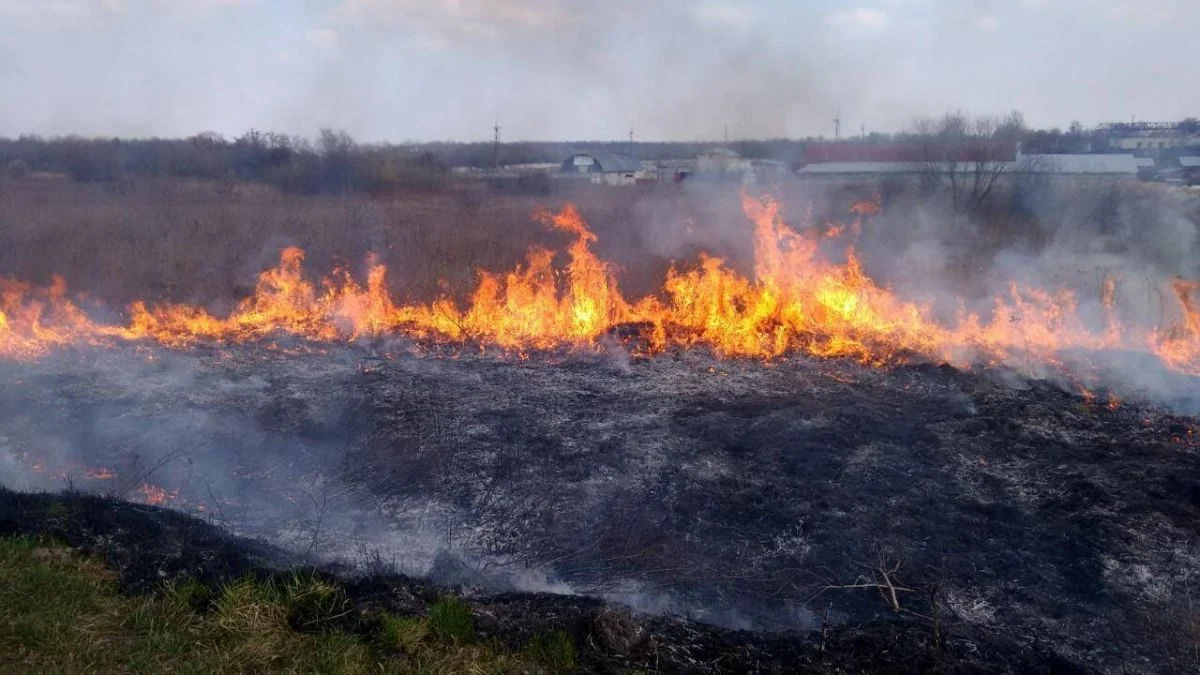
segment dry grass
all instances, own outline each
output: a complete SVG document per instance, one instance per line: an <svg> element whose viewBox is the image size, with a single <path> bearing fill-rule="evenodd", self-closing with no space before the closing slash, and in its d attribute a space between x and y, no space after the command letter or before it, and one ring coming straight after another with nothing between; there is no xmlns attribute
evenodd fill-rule
<svg viewBox="0 0 1200 675"><path fill-rule="evenodd" d="M110 308L120 310L133 300L198 303L220 314L250 292L260 271L277 263L281 248L295 245L308 251L306 268L316 278L340 263L361 278L367 254L374 253L389 267L389 281L398 300L425 302L448 294L462 302L475 286L479 270L506 271L521 263L531 245L563 250L569 235L549 231L532 217L537 209L574 201L600 239L593 247L601 258L613 264L626 297L636 298L659 290L670 263L693 261L701 249L723 258L745 274L753 273L753 233L740 208L739 186L700 185L652 190L580 186L545 197L499 195L465 187L443 193L376 199L361 195L307 197L283 194L259 184L148 179L112 184L79 184L32 174L20 180L0 175L0 275L46 284L54 273L65 276L73 293L83 291ZM1036 251L1060 233L1059 223L1071 220L1065 209L1086 224L1084 241L1093 242L1091 203L1107 191L1093 186L1050 200L1050 215L1040 221L998 208L965 244L954 227L931 233L913 229L929 220L922 197L908 195L865 226L857 247L869 274L880 259L889 263L917 237L948 236L953 250L942 271L959 288L984 279L979 272L1003 248ZM789 223L800 227L851 222L848 205L877 195L869 186L830 187L793 183L767 189L781 195ZM1136 211L1133 223L1157 222L1155 212L1166 199L1160 186L1123 186L1118 215ZM896 282L881 270L879 282Z"/></svg>
<svg viewBox="0 0 1200 675"><path fill-rule="evenodd" d="M195 583L175 584L156 596L129 597L118 594L113 575L101 564L61 547L28 539L0 538L0 672L150 672L199 673L225 672L420 673L567 673L575 668L574 646L566 636L543 638L519 652L475 640L468 622L464 630L460 611L471 611L458 600L443 600L431 608L429 618L383 615L365 623L382 626L377 636L340 630L335 624L350 610L338 586L305 574L274 582L244 580L213 591ZM431 626L439 621L439 605L450 618L450 634L440 636Z"/></svg>
<svg viewBox="0 0 1200 675"><path fill-rule="evenodd" d="M250 291L259 272L277 262L280 249L293 244L308 251L306 268L318 276L340 263L360 275L368 252L387 264L394 293L407 300L429 300L449 292L461 298L477 283L477 270L508 270L521 262L530 244L562 249L569 236L548 230L532 218L538 207L556 207L567 200L577 201L601 238L597 250L622 269L622 278L644 293L661 282L669 261L664 256L646 255L631 193L592 190L542 199L463 192L378 200L362 196L312 197L285 195L265 188L231 189L228 185L171 180L149 180L117 185L83 185L64 181L0 179L0 275L46 284L54 273L64 276L73 292L82 291L118 310L134 299L202 303L219 312Z"/></svg>

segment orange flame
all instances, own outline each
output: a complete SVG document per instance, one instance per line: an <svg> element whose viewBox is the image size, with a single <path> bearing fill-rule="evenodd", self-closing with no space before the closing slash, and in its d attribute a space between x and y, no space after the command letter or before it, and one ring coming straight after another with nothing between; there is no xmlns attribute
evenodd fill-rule
<svg viewBox="0 0 1200 675"><path fill-rule="evenodd" d="M147 505L160 506L174 500L178 497L178 493L174 491L168 491L163 488L147 483L143 483L137 490L135 499Z"/></svg>
<svg viewBox="0 0 1200 675"><path fill-rule="evenodd" d="M1200 282L1178 280L1173 285L1183 320L1171 328L1150 331L1121 324L1115 309L1116 280L1106 279L1101 290L1105 324L1094 331L1079 313L1074 293L1010 285L1006 295L996 298L989 318L963 311L951 326L934 320L929 308L904 300L866 275L852 246L841 264L821 255L821 242L834 231L801 233L784 224L778 202L743 196L743 209L754 226L755 275L750 279L732 270L719 258L703 254L693 264L670 269L659 294L632 302L620 293L614 269L591 251L596 238L574 206L536 215L545 225L573 236L564 269L555 266L555 252L532 247L523 264L503 275L482 271L465 310L446 298L427 304L398 305L387 290L387 268L372 259L364 286L343 269L314 284L303 275L304 252L296 248L283 249L279 265L260 274L255 291L224 318L194 306L131 304L126 326L98 325L67 297L65 282L58 277L47 289L0 279L0 357L26 360L56 348L147 339L177 349L201 342L234 343L265 339L279 332L323 342L397 333L428 340L474 341L519 353L564 346L586 348L621 324L637 324L649 350L702 346L722 356L770 359L795 352L824 357L848 357L880 366L916 355L964 367L975 363L1056 364L1063 350L1143 349L1158 356L1168 368L1200 375ZM864 202L853 210L859 219L878 212L877 202Z"/></svg>
<svg viewBox="0 0 1200 675"><path fill-rule="evenodd" d="M1200 289L1200 280L1184 280L1178 279L1173 282L1172 287L1183 314L1183 321L1163 331L1156 331L1147 338L1148 348L1172 368L1195 375L1200 375L1200 301L1196 297Z"/></svg>
<svg viewBox="0 0 1200 675"><path fill-rule="evenodd" d="M1114 394L1109 393L1108 399L1106 407L1111 411L1115 412L1115 411L1119 410L1122 405L1122 400Z"/></svg>

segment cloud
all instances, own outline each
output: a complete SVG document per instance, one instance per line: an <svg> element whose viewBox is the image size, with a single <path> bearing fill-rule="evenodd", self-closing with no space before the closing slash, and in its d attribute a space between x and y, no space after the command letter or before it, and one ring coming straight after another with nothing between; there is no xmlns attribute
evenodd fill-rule
<svg viewBox="0 0 1200 675"><path fill-rule="evenodd" d="M640 138L720 138L726 123L733 138L829 134L835 113L856 129L860 122L883 131L905 128L913 117L962 108L979 113L1023 109L1032 124L1064 126L1075 118L1087 124L1129 117L1183 118L1200 106L1200 92L1168 78L1146 77L1139 56L1154 50L1157 64L1188 62L1188 32L1200 10L1200 0L846 0L804 3L781 0L604 0L0 0L0 89L28 94L0 99L0 134L41 133L184 135L211 128L233 136L250 126L306 134L321 126L340 127L363 139L486 139L497 115L507 139L622 138L633 125Z"/></svg>
<svg viewBox="0 0 1200 675"><path fill-rule="evenodd" d="M1101 9L1102 15L1111 20L1121 22L1133 21L1147 23L1159 23L1171 20L1181 20L1185 14L1196 11L1196 4L1192 2L1184 3L1174 0L1103 0Z"/></svg>
<svg viewBox="0 0 1200 675"><path fill-rule="evenodd" d="M0 0L0 15L20 17L83 17L91 13L96 7L108 4L103 2L93 2L85 0Z"/></svg>
<svg viewBox="0 0 1200 675"><path fill-rule="evenodd" d="M1000 20L994 16L981 16L975 20L974 24L977 29L984 32L995 32L1000 27Z"/></svg>
<svg viewBox="0 0 1200 675"><path fill-rule="evenodd" d="M496 36L515 30L542 30L562 28L572 22L574 11L563 4L552 0L344 0L330 13L335 22L356 24L364 22L420 29L426 31L457 33L476 36Z"/></svg>
<svg viewBox="0 0 1200 675"><path fill-rule="evenodd" d="M337 49L340 43L340 38L339 34L336 30L324 28L326 29L312 29L306 32L305 37L305 41L317 48L324 51L331 51Z"/></svg>
<svg viewBox="0 0 1200 675"><path fill-rule="evenodd" d="M757 17L757 12L751 7L744 5L721 3L719 4L704 4L695 9L695 16L698 22L719 27L729 28L744 29L751 27Z"/></svg>
<svg viewBox="0 0 1200 675"><path fill-rule="evenodd" d="M1200 4L1194 0L1054 0L1021 0L1020 4L1024 9L1047 11L1055 10L1066 13L1096 16L1115 22L1129 22L1154 24L1170 21L1181 21L1200 18Z"/></svg>
<svg viewBox="0 0 1200 675"><path fill-rule="evenodd" d="M881 10L870 8L859 8L831 14L826 18L829 26L853 34L864 34L878 32L886 26L887 20L887 14Z"/></svg>
<svg viewBox="0 0 1200 675"><path fill-rule="evenodd" d="M136 11L161 14L194 16L207 14L219 10L252 4L256 0L0 0L0 16L34 19L71 19L92 18L108 15L128 15Z"/></svg>

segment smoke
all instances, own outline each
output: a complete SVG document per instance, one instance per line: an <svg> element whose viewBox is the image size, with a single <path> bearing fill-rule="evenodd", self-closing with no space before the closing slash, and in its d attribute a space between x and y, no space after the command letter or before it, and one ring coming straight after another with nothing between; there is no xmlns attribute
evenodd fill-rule
<svg viewBox="0 0 1200 675"><path fill-rule="evenodd" d="M473 408L496 392L494 364L477 360L461 368L439 360L401 357L381 376L370 369L371 357L358 348L334 348L323 354L271 352L250 347L210 353L122 350L57 355L32 363L0 363L0 376L21 385L0 391L0 486L24 491L74 489L171 508L223 527L236 534L269 542L295 557L280 564L322 564L349 574L400 572L445 584L505 592L587 593L630 604L639 610L671 612L733 627L809 625L810 616L798 605L783 610L714 597L710 589L677 592L626 576L631 571L606 571L603 555L588 552L587 543L628 528L609 511L640 495L631 485L644 478L624 476L619 459L578 446L582 454L567 461L585 475L594 470L607 476L590 488L582 485L559 515L565 522L536 527L549 496L574 485L530 483L520 473L543 460L526 455L545 451L532 441L491 446L495 434L512 434L544 417L562 417L565 412L535 401L549 389L552 397L569 395L578 379L555 383L557 369L593 371L614 385L639 389L626 355L612 354L614 374L605 372L603 360L591 359L519 375L519 365L502 363L503 377L539 375L513 397L541 407L534 413ZM559 577L552 562L569 551L574 577ZM411 404L389 410L385 401L400 394ZM487 475L478 475L463 463L486 463ZM639 460L649 462L654 446L642 444ZM591 528L566 526L581 515ZM446 397L423 388L441 386L450 392ZM636 425L655 413L639 410ZM497 446L511 456L491 458ZM517 475L503 463L518 462ZM475 415L460 417L459 406ZM397 477L380 482L378 473Z"/></svg>
<svg viewBox="0 0 1200 675"><path fill-rule="evenodd" d="M937 318L951 325L963 308L987 318L993 315L996 298L1010 299L1013 290L1069 291L1082 321L1097 333L1103 332L1110 302L1121 323L1144 334L1178 323L1183 318L1170 282L1200 277L1196 256L1198 240L1195 200L1182 191L1125 181L1077 179L1045 179L1032 186L1004 180L988 207L971 214L954 213L943 194L904 193L894 196L856 244L873 279L894 289L900 296L930 306ZM1155 402L1194 408L1190 378L1172 377L1137 348L1132 350L1065 358L1073 365L1067 375L1086 380L1102 372L1107 384ZM1063 372L1038 369L1035 374L1061 378Z"/></svg>
<svg viewBox="0 0 1200 675"><path fill-rule="evenodd" d="M821 241L822 255L831 262L844 263L851 248L874 283L891 290L899 298L929 309L928 317L951 328L968 312L987 322L997 319L997 298L1012 306L1014 289L1026 299L1042 291L1052 294L1068 293L1081 323L1095 335L1103 334L1113 313L1130 335L1149 335L1179 324L1183 317L1172 281L1200 278L1197 200L1185 191L1114 179L1005 177L998 181L993 194L978 210L956 212L946 191L929 191L917 185L831 184L793 180L774 185L748 186L698 180L686 182L678 188L639 195L616 228L605 223L596 249L605 260L616 260L622 288L632 300L661 288L661 266L647 283L640 272L649 261L663 260L679 269L689 269L701 252L721 258L741 274L754 278L753 225L742 210L742 194L770 196L781 201L783 221L800 232L825 232L841 227L843 235ZM1042 356L1016 356L1008 365L1028 375L1056 378L1072 390L1082 382L1109 387L1126 396L1189 410L1195 409L1191 378L1174 375L1137 343L1099 353L1062 355L1062 364L1047 364ZM882 212L862 218L850 211L851 204L882 199Z"/></svg>
<svg viewBox="0 0 1200 675"><path fill-rule="evenodd" d="M452 8L392 2L347 3L330 19L336 30L357 36L342 45L334 61L326 62L310 90L300 92L297 110L332 116L339 114L337 101L358 98L398 61L420 65L401 79L423 93L417 108L440 109L443 101L461 100L467 91L472 105L457 106L438 115L411 116L403 132L407 138L480 138L498 117L505 139L621 138L632 127L641 138L714 138L727 126L738 137L776 137L801 135L821 125L835 111L823 76L805 62L809 59L766 39L756 30L754 8L720 11L706 4L582 3L534 2L456 3ZM388 89L376 92L388 104L398 107L410 102L409 92ZM352 129L379 127L367 108L345 124ZM368 64L348 73L346 63ZM299 115L287 126L304 128Z"/></svg>
<svg viewBox="0 0 1200 675"><path fill-rule="evenodd" d="M264 539L320 563L357 563L365 552L395 561L402 571L424 574L446 545L435 516L452 510L427 500L384 504L342 477L347 445L339 439L350 423L344 401L317 396L301 382L282 392L278 374L204 368L201 358L169 353L143 358L127 353L94 354L85 364L68 356L51 358L19 376L23 385L0 400L0 417L8 434L0 442L0 484L20 490L56 490L68 487L174 508L223 526L238 535ZM320 376L333 377L354 365L345 359L324 365ZM87 372L81 380L71 373Z"/></svg>
<svg viewBox="0 0 1200 675"><path fill-rule="evenodd" d="M720 138L726 126L734 139L831 134L835 115L850 129L897 130L913 117L961 107L999 112L1018 107L1037 123L1064 127L1073 119L1182 118L1198 105L1194 93L1168 77L1145 77L1140 55L1152 50L1163 63L1188 63L1187 30L1198 12L1191 2L1160 0L1154 10L1132 11L1126 0L1105 0L1103 12L1088 3L998 3L890 2L880 6L716 0L648 4L624 0L602 3L555 0L459 0L455 1L365 0L293 4L201 0L167 3L148 0L5 0L0 8L0 87L24 93L0 103L0 132L180 137L209 129L232 135L254 128L310 135L320 126L339 127L367 140L476 140L487 137L497 117L507 140L622 139L632 127L640 138L687 140Z"/></svg>

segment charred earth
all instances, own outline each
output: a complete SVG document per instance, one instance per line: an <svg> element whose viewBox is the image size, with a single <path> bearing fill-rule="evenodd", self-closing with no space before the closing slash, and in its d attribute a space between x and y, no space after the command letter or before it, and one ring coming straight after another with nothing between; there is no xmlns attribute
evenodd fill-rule
<svg viewBox="0 0 1200 675"><path fill-rule="evenodd" d="M926 365L873 368L835 359L719 360L697 350L631 360L619 348L603 354L536 353L517 359L466 351L435 354L406 343L346 346L293 343L173 351L159 348L75 349L31 362L0 362L0 451L0 479L21 491L71 489L64 498L3 493L0 520L6 532L52 533L109 557L134 591L182 574L210 581L252 569L305 564L342 575L357 603L394 603L405 593L424 598L436 584L464 589L485 629L505 640L552 623L571 631L587 669L646 667L672 671L863 671L1192 670L1200 634L1193 603L1200 487L1195 418L996 370L971 372ZM70 520L48 518L55 500L72 505Z"/></svg>

